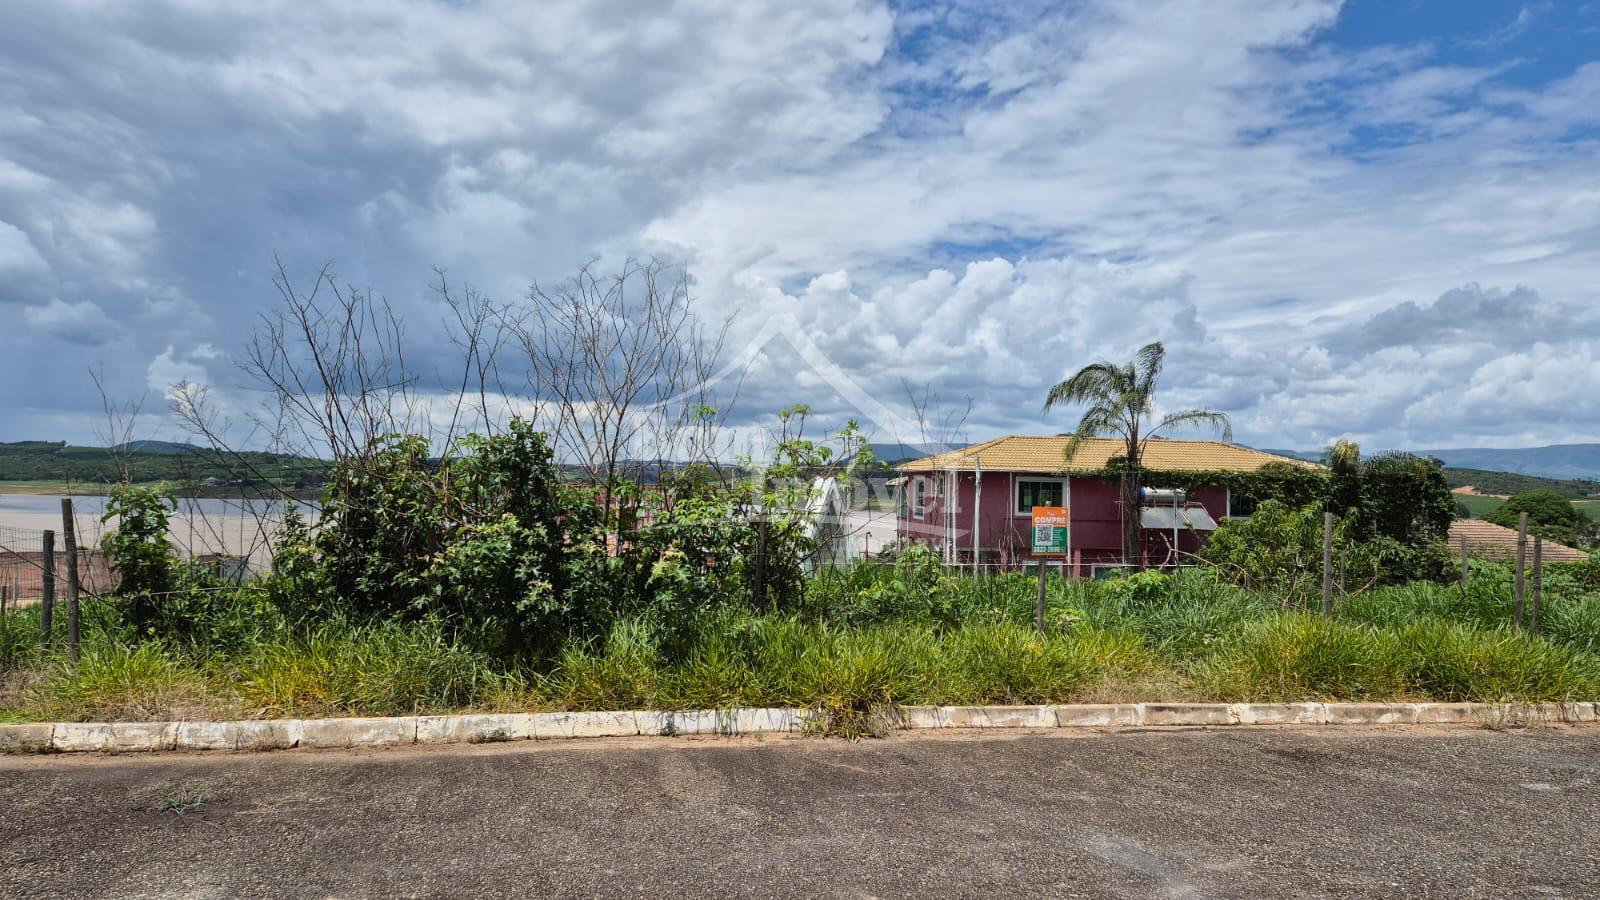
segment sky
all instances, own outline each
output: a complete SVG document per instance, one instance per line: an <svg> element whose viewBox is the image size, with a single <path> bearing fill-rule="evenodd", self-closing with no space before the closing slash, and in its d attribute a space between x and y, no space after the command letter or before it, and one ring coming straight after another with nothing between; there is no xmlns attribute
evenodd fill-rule
<svg viewBox="0 0 1600 900"><path fill-rule="evenodd" d="M145 399L146 437L181 437L162 410L167 390L180 379L207 384L239 416L257 396L237 361L260 314L274 310L273 254L299 279L331 261L342 281L383 294L404 317L416 359L448 359L433 269L508 302L589 262L655 255L687 268L702 316L731 321L726 354L749 362L733 420L748 424L803 401L825 422L855 416L880 440L910 440L908 394L932 394L946 411L970 408L953 439L1070 430L1074 412L1040 409L1047 387L1089 361L1126 359L1149 340L1168 346L1160 407L1206 406L1230 413L1239 442L1311 450L1343 437L1370 447L1521 446L1600 439L1600 1L1505 3L1486 0L1089 0L1085 2L551 2L354 0L319 9L286 0L243 3L59 1L0 5L0 384L0 440L57 439L91 443L104 432L102 401L88 372L99 368L119 400Z"/></svg>

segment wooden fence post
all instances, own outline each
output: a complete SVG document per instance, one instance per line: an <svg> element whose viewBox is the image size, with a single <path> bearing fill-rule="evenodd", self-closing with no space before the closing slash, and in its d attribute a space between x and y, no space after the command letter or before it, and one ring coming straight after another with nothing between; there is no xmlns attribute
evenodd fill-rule
<svg viewBox="0 0 1600 900"><path fill-rule="evenodd" d="M1324 617L1332 618L1332 548L1334 528L1334 514L1328 510L1324 515L1322 558L1323 565L1322 578L1322 613Z"/></svg>
<svg viewBox="0 0 1600 900"><path fill-rule="evenodd" d="M1519 524L1515 555L1514 592L1514 625L1520 629L1524 624L1525 572L1527 549L1527 536L1528 514L1524 512L1519 515Z"/></svg>
<svg viewBox="0 0 1600 900"><path fill-rule="evenodd" d="M1533 547L1532 594L1530 616L1530 635L1537 636L1539 628L1542 602L1542 537L1535 536Z"/></svg>
<svg viewBox="0 0 1600 900"><path fill-rule="evenodd" d="M68 632L67 637L68 659L74 663L78 662L80 657L80 613L79 602L80 578L74 519L73 502L70 497L62 498L63 532L64 548L66 556Z"/></svg>
<svg viewBox="0 0 1600 900"><path fill-rule="evenodd" d="M47 649L53 641L53 619L56 582L55 551L55 531L47 529L43 531L41 552L41 601L40 620L41 642Z"/></svg>

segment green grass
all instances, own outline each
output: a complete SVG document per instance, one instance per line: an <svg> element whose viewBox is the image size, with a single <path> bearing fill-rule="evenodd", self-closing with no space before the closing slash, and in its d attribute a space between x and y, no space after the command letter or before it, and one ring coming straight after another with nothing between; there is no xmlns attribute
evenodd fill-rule
<svg viewBox="0 0 1600 900"><path fill-rule="evenodd" d="M1468 510L1473 518L1480 518L1497 508L1505 503L1505 498L1470 494L1455 493L1453 496L1456 501L1464 505Z"/></svg>
<svg viewBox="0 0 1600 900"><path fill-rule="evenodd" d="M1452 495L1455 500L1465 505L1473 518L1480 518L1505 503L1505 498L1457 493ZM1600 498L1571 500L1572 504L1593 521L1600 521Z"/></svg>
<svg viewBox="0 0 1600 900"><path fill-rule="evenodd" d="M601 638L568 644L553 658L539 662L498 659L476 649L438 622L350 623L336 620L298 629L273 619L252 630L246 622L205 646L133 641L107 617L87 617L83 661L74 667L36 641L37 618L30 609L8 615L0 645L0 721L391 715L479 710L511 710L798 706L826 710L838 731L870 731L873 717L897 705L1189 700L1551 700L1600 698L1600 593L1583 588L1575 576L1551 571L1539 638L1510 629L1510 573L1506 567L1482 562L1470 588L1427 583L1383 587L1338 598L1330 621L1196 572L1170 577L1153 573L1103 583L1050 581L1045 633L1032 630L1034 580L1026 575L964 579L912 568L855 568L812 581L802 609L757 615L732 607L692 620L686 645L646 618L622 619Z"/></svg>

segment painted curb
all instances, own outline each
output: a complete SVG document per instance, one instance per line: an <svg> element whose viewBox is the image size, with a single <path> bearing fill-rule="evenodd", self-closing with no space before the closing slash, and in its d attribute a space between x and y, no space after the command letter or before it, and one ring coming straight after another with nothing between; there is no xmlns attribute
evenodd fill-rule
<svg viewBox="0 0 1600 900"><path fill-rule="evenodd" d="M577 712L213 722L22 723L0 725L0 753L79 752L148 752L168 750L254 751L296 748L341 748L633 736L726 735L792 733L820 730L827 717L816 710L788 708L736 708L718 710ZM1600 704L1589 702L1547 703L1177 703L993 706L900 707L896 723L904 729L1201 728L1300 725L1457 725L1495 727L1558 723L1589 724L1600 722Z"/></svg>

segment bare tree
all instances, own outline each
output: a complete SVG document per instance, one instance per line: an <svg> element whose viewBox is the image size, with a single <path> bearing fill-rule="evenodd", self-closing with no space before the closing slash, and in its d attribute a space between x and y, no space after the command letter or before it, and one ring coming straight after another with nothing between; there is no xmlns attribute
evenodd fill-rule
<svg viewBox="0 0 1600 900"><path fill-rule="evenodd" d="M687 274L658 260L629 260L615 274L600 274L591 262L558 287L531 286L524 305L505 307L503 320L518 338L528 364L529 387L545 415L557 453L580 468L589 481L599 488L605 508L610 510L618 485L677 462L714 461L721 448L718 439L727 410L716 405L711 381L728 324L709 330L694 316Z"/></svg>
<svg viewBox="0 0 1600 900"><path fill-rule="evenodd" d="M124 402L115 400L108 389L103 369L90 369L90 376L101 397L104 419L103 427L96 427L96 435L107 449L117 473L118 482L125 484L132 482L132 454L135 449L134 440L146 395L141 395L139 399Z"/></svg>
<svg viewBox="0 0 1600 900"><path fill-rule="evenodd" d="M959 443L972 407L972 401L970 396L965 399L964 405L945 407L939 395L934 392L931 384L925 384L919 393L909 382L901 382L918 427L919 441L925 444L933 443L939 446L937 452L945 452Z"/></svg>
<svg viewBox="0 0 1600 900"><path fill-rule="evenodd" d="M273 442L301 455L330 456L336 460L364 455L379 436L395 433L416 433L427 412L417 396L417 376L407 369L402 324L386 300L347 286L341 289L329 264L318 271L308 287L297 288L281 259L275 257L274 282L283 304L275 314L265 315L247 346L242 366L247 375L269 392L268 415L253 419L258 427L269 429Z"/></svg>

